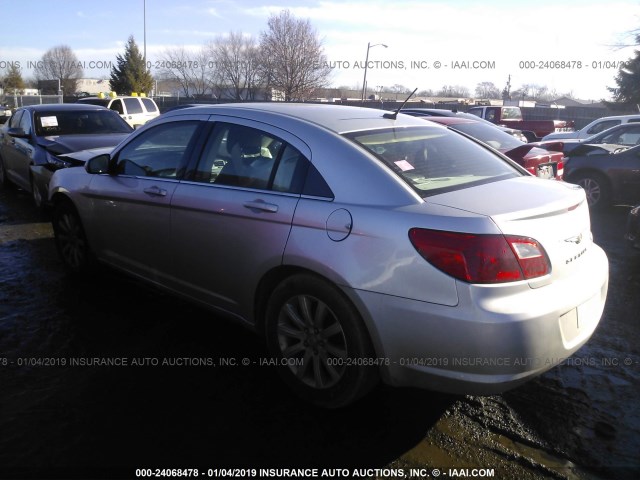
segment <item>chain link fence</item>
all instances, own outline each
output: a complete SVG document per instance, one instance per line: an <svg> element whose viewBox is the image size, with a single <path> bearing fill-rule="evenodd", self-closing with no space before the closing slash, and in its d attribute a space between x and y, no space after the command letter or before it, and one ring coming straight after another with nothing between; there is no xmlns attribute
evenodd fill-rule
<svg viewBox="0 0 640 480"><path fill-rule="evenodd" d="M63 97L60 95L15 95L5 94L0 100L0 104L8 106L13 109L28 106L42 104L54 104L63 103Z"/></svg>

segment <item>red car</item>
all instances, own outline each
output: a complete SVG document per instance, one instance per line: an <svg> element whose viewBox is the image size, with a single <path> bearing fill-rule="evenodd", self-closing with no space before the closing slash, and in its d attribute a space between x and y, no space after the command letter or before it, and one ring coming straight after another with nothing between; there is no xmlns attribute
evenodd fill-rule
<svg viewBox="0 0 640 480"><path fill-rule="evenodd" d="M466 118L448 117L422 117L426 120L445 125L451 129L468 135L494 148L513 160L534 175L543 178L562 180L564 164L564 156L562 152L548 150L540 147L534 143L523 143L512 136L484 122ZM550 144L547 148L553 148Z"/></svg>

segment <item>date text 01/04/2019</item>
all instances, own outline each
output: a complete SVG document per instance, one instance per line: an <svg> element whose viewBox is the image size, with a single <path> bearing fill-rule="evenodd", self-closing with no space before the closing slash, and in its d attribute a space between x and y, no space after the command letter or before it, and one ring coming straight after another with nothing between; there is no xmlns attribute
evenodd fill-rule
<svg viewBox="0 0 640 480"><path fill-rule="evenodd" d="M596 60L591 61L573 60L522 60L518 62L519 69L532 70L564 70L562 69L575 70L588 69L595 70L612 69L616 70L624 67L628 63L624 61Z"/></svg>

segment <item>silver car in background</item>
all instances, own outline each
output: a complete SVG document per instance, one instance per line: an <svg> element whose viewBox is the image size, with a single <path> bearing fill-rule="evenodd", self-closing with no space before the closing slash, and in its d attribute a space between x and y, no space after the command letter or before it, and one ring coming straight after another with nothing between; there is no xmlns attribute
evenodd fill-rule
<svg viewBox="0 0 640 480"><path fill-rule="evenodd" d="M110 154L91 158L85 167L56 171L50 187L56 243L66 268L74 274L86 273L97 260L246 323L263 336L285 382L302 398L324 407L343 407L365 394L380 380L389 385L422 387L452 393L493 394L512 388L558 364L587 341L599 323L608 287L608 262L603 250L593 243L585 191L574 185L537 179L499 153L460 134L418 118L353 107L305 104L249 104L196 106L167 113L138 130Z"/></svg>

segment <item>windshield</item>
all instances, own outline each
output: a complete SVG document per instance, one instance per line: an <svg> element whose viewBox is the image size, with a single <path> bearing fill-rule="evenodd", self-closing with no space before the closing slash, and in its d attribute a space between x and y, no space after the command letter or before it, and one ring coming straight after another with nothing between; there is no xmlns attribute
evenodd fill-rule
<svg viewBox="0 0 640 480"><path fill-rule="evenodd" d="M457 130L467 134L489 145L494 148L503 152L514 149L524 144L513 136L506 133L494 126L477 122L471 123L463 123L450 125L451 129Z"/></svg>
<svg viewBox="0 0 640 480"><path fill-rule="evenodd" d="M35 114L36 135L41 136L56 136L65 135L88 134L130 133L133 129L116 113L109 110L80 110L76 111L40 112Z"/></svg>
<svg viewBox="0 0 640 480"><path fill-rule="evenodd" d="M408 127L352 132L344 135L373 153L421 195L426 196L466 187L523 175L516 168L502 158L465 137L445 129L425 127Z"/></svg>

